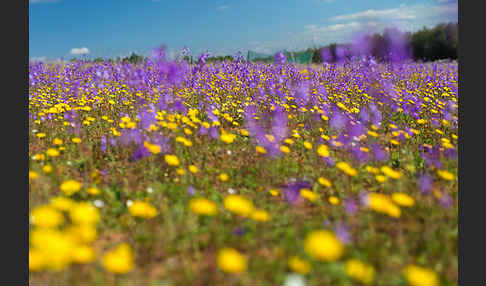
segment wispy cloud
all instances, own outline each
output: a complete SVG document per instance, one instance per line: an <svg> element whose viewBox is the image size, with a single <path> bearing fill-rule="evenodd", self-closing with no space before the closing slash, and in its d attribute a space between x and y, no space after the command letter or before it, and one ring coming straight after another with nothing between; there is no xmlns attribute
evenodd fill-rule
<svg viewBox="0 0 486 286"><path fill-rule="evenodd" d="M231 7L228 5L221 5L217 7L216 10L221 11L229 9Z"/></svg>
<svg viewBox="0 0 486 286"><path fill-rule="evenodd" d="M83 47L79 48L72 48L70 52L71 55L85 55L90 53L90 50L86 47Z"/></svg>

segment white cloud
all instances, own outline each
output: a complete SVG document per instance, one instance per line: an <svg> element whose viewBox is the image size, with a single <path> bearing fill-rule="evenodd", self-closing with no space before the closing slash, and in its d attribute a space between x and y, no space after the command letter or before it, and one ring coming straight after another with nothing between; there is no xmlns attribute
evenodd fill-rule
<svg viewBox="0 0 486 286"><path fill-rule="evenodd" d="M408 19L415 19L416 16L414 14L410 9L394 8L396 9L377 10L371 9L356 13L350 14L339 15L331 18L332 21L353 20L359 20L382 19L393 19L397 20Z"/></svg>
<svg viewBox="0 0 486 286"><path fill-rule="evenodd" d="M216 10L221 11L228 9L230 6L228 5L221 5L217 7Z"/></svg>
<svg viewBox="0 0 486 286"><path fill-rule="evenodd" d="M70 54L73 55L82 55L89 54L90 52L88 48L87 47L84 47L80 48L75 48L71 49Z"/></svg>

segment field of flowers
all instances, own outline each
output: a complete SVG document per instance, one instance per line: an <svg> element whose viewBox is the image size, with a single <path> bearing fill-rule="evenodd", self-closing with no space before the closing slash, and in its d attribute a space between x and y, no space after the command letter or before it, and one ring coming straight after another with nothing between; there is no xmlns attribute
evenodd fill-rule
<svg viewBox="0 0 486 286"><path fill-rule="evenodd" d="M139 64L113 62L29 63L29 202L30 206L29 277L31 285L405 285L419 286L457 285L458 268L457 225L457 134L458 130L457 63L379 63L367 58L340 63L311 66L288 64L278 56L274 64L248 63L242 60L206 65L204 53L194 66L181 61L167 61L161 51L151 59Z"/></svg>

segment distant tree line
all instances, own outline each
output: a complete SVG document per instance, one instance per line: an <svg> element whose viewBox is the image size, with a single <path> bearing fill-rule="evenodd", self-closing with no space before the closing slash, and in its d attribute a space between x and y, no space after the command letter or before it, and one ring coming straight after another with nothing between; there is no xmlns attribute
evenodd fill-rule
<svg viewBox="0 0 486 286"><path fill-rule="evenodd" d="M458 23L442 23L430 28L425 27L418 31L413 33L409 32L404 32L394 29L385 29L383 33L378 33L364 36L354 44L344 44L332 43L323 47L317 47L295 52L284 52L290 62L320 63L325 62L334 63L350 57L360 52L372 56L379 61L384 61L389 60L391 56L396 56L412 58L416 61L431 61L443 59L458 59ZM135 63L143 62L147 58L132 52L129 56L122 58L110 59L96 58L91 61L95 62L110 61L120 62ZM206 62L211 63L236 60L233 56L229 55L207 57ZM270 63L274 61L274 55L250 59L246 59L256 62ZM192 64L194 62L192 57L184 56L182 59ZM356 52L356 48L363 50ZM71 59L72 62L78 59ZM397 44L397 38L400 43Z"/></svg>
<svg viewBox="0 0 486 286"><path fill-rule="evenodd" d="M386 61L394 52L400 56L408 56L412 58L416 61L431 61L443 59L458 59L458 23L441 23L432 28L425 27L415 33L403 32L393 29L387 29L381 34L377 33L370 35L364 37L356 43L358 47L365 49L367 53L380 61ZM312 61L314 63L320 63L324 61L323 55L327 56L326 61L331 63L339 61L344 56L352 56L354 47L349 44L341 44L334 43L314 50ZM395 40L397 39L401 42L397 44ZM339 52L341 49L341 56Z"/></svg>

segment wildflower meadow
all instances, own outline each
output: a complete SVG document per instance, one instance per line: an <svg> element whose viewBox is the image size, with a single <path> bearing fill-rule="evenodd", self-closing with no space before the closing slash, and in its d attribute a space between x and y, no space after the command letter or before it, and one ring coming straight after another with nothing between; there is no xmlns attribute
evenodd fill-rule
<svg viewBox="0 0 486 286"><path fill-rule="evenodd" d="M456 61L422 63L406 61L379 62L370 57L353 57L333 64L309 65L290 63L278 52L273 63L257 63L246 61L240 56L233 61L207 63L208 54L202 54L194 65L180 59L168 60L163 48L155 50L151 57L139 63L109 61L91 62L82 60L56 63L29 62L29 278L31 285L345 285L422 286L457 285L458 271L458 178L458 66Z"/></svg>

